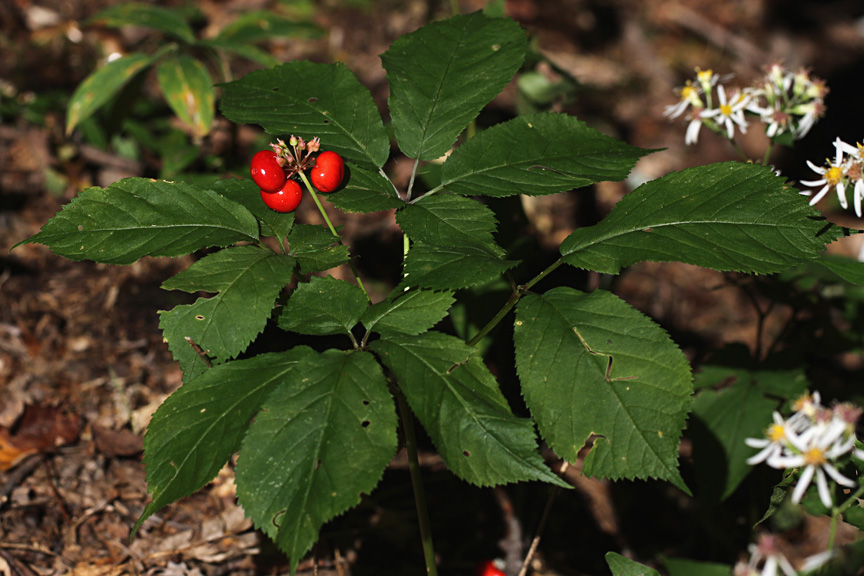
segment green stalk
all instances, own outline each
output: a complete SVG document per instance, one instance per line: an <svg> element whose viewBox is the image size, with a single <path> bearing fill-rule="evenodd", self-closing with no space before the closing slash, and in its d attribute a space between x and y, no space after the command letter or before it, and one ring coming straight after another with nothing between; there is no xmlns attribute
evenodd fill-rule
<svg viewBox="0 0 864 576"><path fill-rule="evenodd" d="M518 302L523 292L517 290L513 292L508 300L498 312L478 333L467 342L468 346L474 346L478 343L495 328Z"/></svg>
<svg viewBox="0 0 864 576"><path fill-rule="evenodd" d="M768 164L772 151L774 147L774 143L773 138L769 144L766 148L766 151L763 157L762 162L762 166L768 166Z"/></svg>
<svg viewBox="0 0 864 576"><path fill-rule="evenodd" d="M836 531L838 526L838 522L841 514L854 505L859 505L859 500L864 492L864 486L860 487L846 499L846 501L832 509L831 520L828 539L827 548L829 550L833 549L835 544Z"/></svg>
<svg viewBox="0 0 864 576"><path fill-rule="evenodd" d="M304 172L300 171L298 173L314 201L326 223L331 233L338 241L341 246L343 240L336 230L319 199L313 187ZM368 300L371 302L371 299L353 262L353 260L349 260L349 265L354 275L358 285L361 289Z"/></svg>
<svg viewBox="0 0 864 576"><path fill-rule="evenodd" d="M412 411L400 390L396 390L396 394L400 416L402 421L410 474L418 517L418 521L426 565L426 572L428 576L437 576L437 569L431 532L431 524L429 518L427 502L420 472L416 438Z"/></svg>
<svg viewBox="0 0 864 576"><path fill-rule="evenodd" d="M513 309L520 299L522 295L526 293L535 285L564 263L563 257L555 262L537 275L527 283L521 286L517 286L506 303L486 325L473 337L466 343L470 346L474 346L478 343L495 328L500 321Z"/></svg>

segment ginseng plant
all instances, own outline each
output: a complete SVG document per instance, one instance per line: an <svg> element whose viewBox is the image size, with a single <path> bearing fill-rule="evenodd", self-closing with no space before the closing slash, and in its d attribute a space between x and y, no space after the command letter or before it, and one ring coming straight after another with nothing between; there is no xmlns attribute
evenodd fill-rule
<svg viewBox="0 0 864 576"><path fill-rule="evenodd" d="M566 266L611 275L641 261L678 261L724 271L769 274L814 261L843 231L827 223L792 186L764 165L728 162L690 168L643 184L624 197L599 224L577 229L560 244L560 255L539 273L504 249L518 239L498 233L498 217L487 201L504 197L560 194L599 182L624 180L639 159L650 152L598 132L573 116L551 112L519 116L461 138L464 130L518 72L526 53L526 35L514 21L477 12L433 23L398 39L381 57L390 89L388 130L369 92L345 65L291 61L222 85L221 112L232 122L260 125L275 141L315 142L345 159L345 182L328 196L329 205L347 214L394 210L405 243L401 279L385 298L373 302L359 275L346 282L325 272L352 261L352 247L344 244L303 169L293 173L323 213L327 227L298 222L293 212L275 212L264 205L260 188L250 179L222 179L208 186L134 178L82 191L25 243L42 243L64 258L127 265L143 257L179 257L207 249L206 255L162 284L163 289L214 294L160 313L160 329L183 374L183 383L155 413L146 432L144 461L151 498L135 528L161 508L204 487L236 453L237 498L248 516L290 559L292 571L317 540L322 525L355 506L375 488L399 447L398 426L403 426L429 574L436 573L416 451L415 420L423 427L449 470L464 481L482 488L532 480L568 487L539 453L540 439L562 460L574 463L590 441L583 474L613 480L658 479L690 493L678 469L678 447L691 407L693 391L690 363L663 328L607 290L582 291L562 283L555 271ZM528 416L515 415L477 346L503 323L511 323L515 366ZM458 338L445 320L467 289L479 291L504 277L511 294L475 333ZM302 337L339 336L279 351L255 354L246 351L269 324ZM391 156L391 135L400 153L414 162L407 188L398 190L385 169ZM420 167L436 168L421 186Z"/></svg>

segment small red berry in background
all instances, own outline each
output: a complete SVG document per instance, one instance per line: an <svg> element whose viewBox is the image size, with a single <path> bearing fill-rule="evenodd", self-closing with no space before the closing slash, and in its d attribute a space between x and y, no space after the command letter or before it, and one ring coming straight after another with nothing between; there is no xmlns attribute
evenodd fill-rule
<svg viewBox="0 0 864 576"><path fill-rule="evenodd" d="M340 155L331 151L324 151L319 154L316 159L313 167L310 172L310 178L311 182L316 189L323 193L328 193L333 191L338 188L342 181L344 176L344 162Z"/></svg>
<svg viewBox="0 0 864 576"><path fill-rule="evenodd" d="M492 560L488 560L479 564L475 573L478 576L507 576L503 569L499 566L499 562Z"/></svg>
<svg viewBox="0 0 864 576"><path fill-rule="evenodd" d="M288 179L280 189L272 192L261 189L261 197L265 204L274 211L284 213L294 211L299 205L302 199L302 190L299 184L294 180Z"/></svg>
<svg viewBox="0 0 864 576"><path fill-rule="evenodd" d="M286 181L286 176L284 170L277 160L275 152L271 150L261 150L254 155L251 161L250 166L251 177L255 183L261 189L268 192L274 192L282 188Z"/></svg>

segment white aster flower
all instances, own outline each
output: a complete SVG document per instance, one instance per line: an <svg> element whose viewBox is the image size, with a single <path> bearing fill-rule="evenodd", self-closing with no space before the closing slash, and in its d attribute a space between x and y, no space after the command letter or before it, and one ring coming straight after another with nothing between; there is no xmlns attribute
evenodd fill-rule
<svg viewBox="0 0 864 576"><path fill-rule="evenodd" d="M836 417L827 422L819 422L806 430L800 435L788 430L787 440L795 452L785 451L783 455L774 457L769 464L777 468L798 468L803 467L798 482L792 494L792 503L799 503L814 477L816 478L818 494L822 503L829 509L834 505L828 485L826 474L839 484L848 487L856 487L856 482L844 476L832 465L838 458L848 453L854 448L855 435L846 435L846 423Z"/></svg>
<svg viewBox="0 0 864 576"><path fill-rule="evenodd" d="M820 167L807 160L808 166L815 172L823 177L819 180L805 181L801 181L801 184L812 187L821 186L821 188L813 197L810 201L810 205L812 206L819 202L827 193L833 187L836 191L841 205L845 210L848 206L845 193L846 177L846 168L843 162L843 147L837 146L835 141L836 154L834 163L827 161L827 167ZM802 192L803 195L808 195L813 192Z"/></svg>
<svg viewBox="0 0 864 576"><path fill-rule="evenodd" d="M663 115L672 119L676 118L684 113L689 107L698 108L705 107L700 97L700 87L694 86L689 79L685 86L679 89L680 95L680 101L676 104L667 106Z"/></svg>
<svg viewBox="0 0 864 576"><path fill-rule="evenodd" d="M734 133L736 126L742 133L746 133L747 123L744 114L749 99L747 95L742 92L733 92L731 99L727 100L725 88L721 85L717 85L719 104L717 108L709 109L702 113L702 117L715 118L718 124L726 129L727 136L730 140L734 138Z"/></svg>
<svg viewBox="0 0 864 576"><path fill-rule="evenodd" d="M761 448L760 452L746 460L747 464L754 465L763 462L769 462L782 454L784 448L787 444L787 423L777 411L772 414L774 422L766 431L766 438L749 438L745 439L745 444L753 448Z"/></svg>
<svg viewBox="0 0 864 576"><path fill-rule="evenodd" d="M779 550L778 541L776 537L770 534L760 534L757 543L749 545L750 558L747 565L747 574L757 574L760 576L778 576L778 567L785 576L797 576L797 572L783 553ZM758 569L761 563L761 571Z"/></svg>

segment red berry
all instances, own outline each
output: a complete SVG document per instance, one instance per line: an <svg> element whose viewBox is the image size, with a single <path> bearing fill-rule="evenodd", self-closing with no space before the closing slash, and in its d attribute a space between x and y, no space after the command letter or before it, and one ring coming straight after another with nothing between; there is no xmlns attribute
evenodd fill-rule
<svg viewBox="0 0 864 576"><path fill-rule="evenodd" d="M263 190L269 192L274 192L282 188L286 181L286 176L284 170L278 163L276 154L271 150L261 150L254 155L251 161L251 168L250 170L253 181Z"/></svg>
<svg viewBox="0 0 864 576"><path fill-rule="evenodd" d="M323 193L328 193L333 191L338 188L342 181L344 176L344 162L340 155L331 151L326 151L320 153L317 157L314 165L310 173L310 179L314 187L319 191Z"/></svg>
<svg viewBox="0 0 864 576"><path fill-rule="evenodd" d="M269 192L263 189L260 191L262 199L267 206L275 211L284 213L294 211L299 205L302 199L302 190L299 184L294 180L288 179L280 189L274 192Z"/></svg>
<svg viewBox="0 0 864 576"><path fill-rule="evenodd" d="M487 560L478 565L476 572L476 576L506 576L506 574L500 566L499 568L498 562L491 560Z"/></svg>

